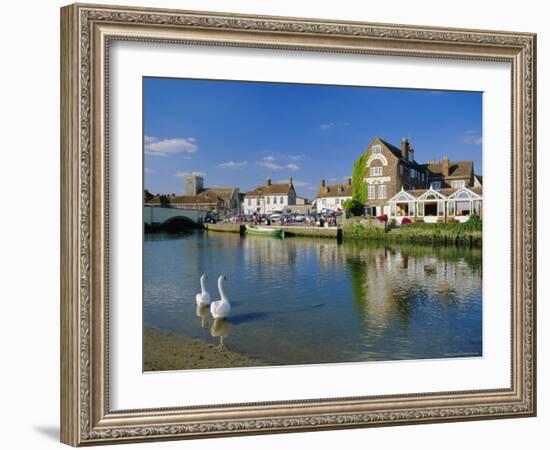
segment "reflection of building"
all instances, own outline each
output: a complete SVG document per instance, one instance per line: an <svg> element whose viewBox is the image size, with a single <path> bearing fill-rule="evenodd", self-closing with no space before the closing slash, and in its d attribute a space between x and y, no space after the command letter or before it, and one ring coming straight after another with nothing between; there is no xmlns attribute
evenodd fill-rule
<svg viewBox="0 0 550 450"><path fill-rule="evenodd" d="M148 206L157 206L196 210L214 212L221 216L239 214L240 210L239 191L238 187L222 188L204 188L204 182L202 177L197 175L187 175L185 178L185 190L184 195L157 195L144 203Z"/></svg>
<svg viewBox="0 0 550 450"><path fill-rule="evenodd" d="M412 311L419 305L414 301L427 302L466 304L472 300L481 290L480 268L476 268L470 263L461 258L447 258L444 252L452 252L452 249L442 249L443 255L435 256L432 251L428 253L412 254L403 249L395 250L389 248L344 246L345 258L351 278L354 303L358 314L364 316L364 320L371 331L381 333L392 324L396 313L401 319L402 323L406 324Z"/></svg>
<svg viewBox="0 0 550 450"><path fill-rule="evenodd" d="M432 160L424 164L418 163L415 159L415 152L407 139L403 137L400 149L375 136L363 155L366 159L366 172L364 178L367 191L367 210L372 215L386 214L397 219L398 222L404 217L428 221L447 221L450 217L460 221L467 219L472 213L482 214L482 177L475 175L473 161L451 161L445 156L439 161Z"/></svg>
<svg viewBox="0 0 550 450"><path fill-rule="evenodd" d="M352 197L351 177L346 184L339 184L327 185L324 179L321 180L321 184L317 196L316 204L317 210L327 209L336 210L343 210L343 204L346 200L350 200Z"/></svg>
<svg viewBox="0 0 550 450"><path fill-rule="evenodd" d="M296 194L293 183L292 177L289 177L288 183L273 184L271 178L267 178L266 185L257 187L253 190L245 194L244 203L244 210L246 214L260 213L261 214L268 214L274 211L285 210L290 205L296 205Z"/></svg>

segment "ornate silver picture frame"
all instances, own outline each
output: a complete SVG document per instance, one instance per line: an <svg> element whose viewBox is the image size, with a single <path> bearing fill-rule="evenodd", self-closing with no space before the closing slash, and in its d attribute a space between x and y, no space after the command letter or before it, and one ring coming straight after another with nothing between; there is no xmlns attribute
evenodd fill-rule
<svg viewBox="0 0 550 450"><path fill-rule="evenodd" d="M284 432L308 431L360 427L535 416L536 412L536 185L536 36L530 33L440 28L248 15L75 4L61 8L61 441L72 446ZM109 56L112 42L127 41L283 50L459 60L508 62L511 67L511 186L511 326L510 384L508 388L442 392L411 392L406 394L298 400L243 402L202 406L183 406L157 409L113 410L110 404L109 366L109 184Z"/></svg>

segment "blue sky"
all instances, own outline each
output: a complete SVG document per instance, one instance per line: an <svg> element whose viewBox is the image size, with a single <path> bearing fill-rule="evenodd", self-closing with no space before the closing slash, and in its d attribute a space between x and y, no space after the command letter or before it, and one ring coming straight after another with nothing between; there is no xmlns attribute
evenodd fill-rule
<svg viewBox="0 0 550 450"><path fill-rule="evenodd" d="M143 78L144 186L153 193L182 193L185 173L203 173L206 187L237 186L244 192L264 183L269 176L275 183L293 177L298 195L314 199L322 177L330 183L339 183L351 175L353 163L376 135L398 147L402 137L407 136L415 150L415 159L421 163L447 155L452 161L473 159L476 174L481 174L482 94L478 92L461 92L339 86L154 78Z"/></svg>

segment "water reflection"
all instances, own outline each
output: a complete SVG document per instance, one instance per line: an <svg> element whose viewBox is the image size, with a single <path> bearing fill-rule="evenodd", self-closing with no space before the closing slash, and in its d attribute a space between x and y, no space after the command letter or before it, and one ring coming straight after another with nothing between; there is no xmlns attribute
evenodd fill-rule
<svg viewBox="0 0 550 450"><path fill-rule="evenodd" d="M197 305L196 310L196 316L200 318L200 327L205 329L208 328L209 324L209 316L210 312L209 310L209 306L205 305Z"/></svg>
<svg viewBox="0 0 550 450"><path fill-rule="evenodd" d="M481 291L482 269L480 250L405 245L391 246L361 242L345 242L341 244L331 240L290 238L284 240L228 234L195 232L189 235L146 238L144 245L144 323L224 346L231 326L230 349L277 364L290 364L444 357L450 355L481 355ZM194 308L194 296L201 273L206 273L213 279L223 272L230 280L226 285L228 297L234 300L229 318L220 323L213 322L207 310ZM207 287L213 293L216 288L212 285Z"/></svg>
<svg viewBox="0 0 550 450"><path fill-rule="evenodd" d="M215 319L212 324L210 329L210 333L212 337L219 337L219 347L223 350L225 347L224 342L224 338L228 336L229 332L231 326L229 321L225 319Z"/></svg>

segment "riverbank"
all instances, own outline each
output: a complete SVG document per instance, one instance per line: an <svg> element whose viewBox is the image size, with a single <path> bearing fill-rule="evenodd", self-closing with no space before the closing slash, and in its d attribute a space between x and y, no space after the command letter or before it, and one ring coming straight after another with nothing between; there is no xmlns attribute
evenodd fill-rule
<svg viewBox="0 0 550 450"><path fill-rule="evenodd" d="M145 371L157 371L216 368L245 367L264 365L262 362L208 343L183 337L146 326L144 330L143 354Z"/></svg>
<svg viewBox="0 0 550 450"><path fill-rule="evenodd" d="M454 246L482 247L482 222L478 217L473 217L465 223L427 223L421 222L404 224L397 228L385 229L368 224L354 223L348 223L343 226L343 239L367 240L402 243L426 244Z"/></svg>
<svg viewBox="0 0 550 450"><path fill-rule="evenodd" d="M273 226L261 225L265 228L283 229L285 233L285 237L310 237L331 238L335 238L339 239L341 236L341 228L333 227L327 228L323 227L305 226L295 225L297 226L287 225L271 225ZM221 232L225 232L245 234L246 230L246 226L242 224L233 224L204 224L204 228L208 231Z"/></svg>

